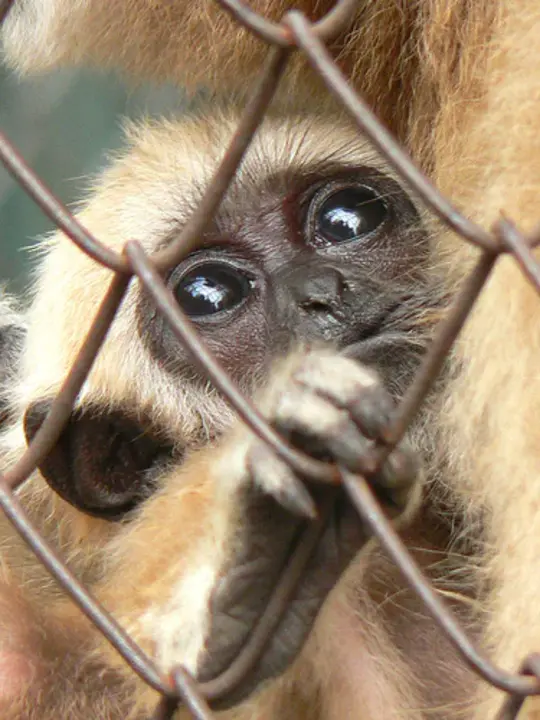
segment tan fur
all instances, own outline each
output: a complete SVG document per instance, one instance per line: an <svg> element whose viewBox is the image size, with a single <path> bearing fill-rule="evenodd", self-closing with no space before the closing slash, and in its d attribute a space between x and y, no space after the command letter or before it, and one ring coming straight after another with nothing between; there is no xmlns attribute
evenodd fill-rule
<svg viewBox="0 0 540 720"><path fill-rule="evenodd" d="M538 222L538 133L540 109L537 87L539 12L536 0L423 0L417 3L384 0L359 3L356 20L341 53L341 63L389 126L407 141L413 154L468 214L488 226L503 209L527 230ZM536 617L538 546L538 432L538 298L508 260L498 267L454 354L456 368L463 368L447 388L441 441L452 466L445 482L475 522L480 516L485 526L485 559L478 576L491 590L485 610L488 617L486 643L498 663L513 670L528 651L540 649L540 626ZM210 2L158 6L153 2L123 2L120 7L88 1L79 5L78 21L69 2L58 3L70 20L52 45L38 37L45 32L41 23L34 38L18 40L7 25L7 47L12 63L22 69L45 69L59 62L95 62L119 65L136 75L172 78L191 87L204 80L237 90L237 79L244 86L247 69L260 67L259 45L234 28ZM453 290L469 268L474 254L461 240L442 234L434 246L434 265ZM483 687L467 717L492 717L502 696ZM306 92L319 98L320 86L303 80L295 86L295 75L290 78L302 103ZM252 2L253 8L280 16L282 2ZM305 2L301 8L322 13L327 4ZM26 52L29 41L40 51ZM165 25L157 20L168 9ZM8 23L16 21L16 4ZM170 41L163 42L163 27ZM179 30L171 32L173 19Z"/></svg>
<svg viewBox="0 0 540 720"><path fill-rule="evenodd" d="M144 504L138 516L124 527L85 517L51 493L38 474L22 489L22 500L36 523L67 559L72 569L166 672L179 660L191 670L196 670L206 610L205 596L219 563L231 550L231 531L243 523L232 493L236 479L245 474L246 431L238 430L221 447L195 452L180 466L173 465L160 479L160 490ZM404 708L418 708L425 702L413 687L413 674L394 646L384 623L378 624L377 600L360 584L366 567L361 561L328 603L304 652L284 678L269 685L259 697L228 713L231 718L257 717L260 706L267 717L313 717L316 698L320 698L322 718L338 718L359 704L366 706L366 717L377 717L383 707L398 719ZM37 654L37 678L26 692L26 675L12 673L5 694L13 716L41 720L54 710L82 717L88 706L113 718L125 713L144 718L156 702L155 693L142 684L57 589L28 551L3 528L3 556L16 588L24 586L23 601L1 593L7 605L30 606L23 625L25 636L41 628L45 642L55 637L54 657L42 657L37 644L23 643L20 658ZM234 129L236 117L224 114L213 120L197 119L130 128L130 147L100 178L86 208L78 215L85 225L111 247L120 248L125 237L137 238L149 251L181 226ZM49 240L37 273L34 302L26 316L29 334L22 360L21 379L13 393L13 410L19 419L3 437L2 449L8 465L25 450L20 418L33 399L55 395L111 277L58 233ZM168 429L171 439L196 446L232 423L232 413L210 387L206 390L164 372L143 347L136 331L135 303L140 289L133 283L80 397L79 405L133 409ZM384 165L357 135L348 122L336 116L326 123L298 116L285 122L280 118L266 121L230 192L233 200L255 175L298 167L310 167L327 158L354 166L366 163L385 170ZM363 618L347 651L341 639L344 613ZM122 676L123 682L97 701L104 666ZM360 682L345 662L329 669L328 654L339 650L362 667ZM63 669L71 662L91 679L84 692L74 692L72 675ZM49 675L64 675L66 685L52 684L57 700L39 686ZM38 596L46 603L45 620L30 611ZM268 398L278 397L286 367L282 368ZM384 586L402 594L402 582L393 575ZM358 367L359 378L365 385L373 385L373 375ZM27 691L29 696L23 710L17 703ZM349 607L346 593L361 597ZM0 646L0 656L11 651L11 644ZM11 638L10 618L8 614L3 624ZM118 351L122 356L122 373L117 370ZM327 140L339 127L334 144ZM343 374L349 360L340 359ZM69 660L74 646L78 660Z"/></svg>
<svg viewBox="0 0 540 720"><path fill-rule="evenodd" d="M495 587L489 602L490 619L486 641L498 663L511 670L517 667L524 656L540 647L540 627L534 609L537 595L536 570L539 555L540 527L538 476L540 459L536 428L540 395L538 364L540 341L538 321L540 313L539 297L513 263L507 260L501 262L468 325L457 352L467 363L467 369L448 390L448 419L456 481L455 486L467 503L483 513L486 530L486 577ZM453 163L448 161L448 148L440 147L439 183L465 205L472 216L488 228L504 212L526 231L538 224L537 196L540 185L540 144L535 129L540 119L540 107L536 87L538 53L531 41L540 26L540 11L533 2L519 8L511 3L500 3L501 21L490 53L485 82L484 113L469 111L464 120ZM499 700L493 692L491 701L479 705L476 718L492 716ZM457 280L463 271L455 259L452 263L451 281ZM467 265L466 251L458 251L462 267ZM446 123L457 110L449 107Z"/></svg>
<svg viewBox="0 0 540 720"><path fill-rule="evenodd" d="M201 85L245 95L247 79L254 81L268 48L240 27L211 0L198 0L194 3L147 0L126 0L114 6L104 0L29 0L23 8L14 3L3 31L7 60L20 72L42 72L59 65L90 63L123 68L135 79L146 76L170 80L193 90ZM431 133L434 113L450 94L458 94L477 72L496 6L491 0L458 0L412 3L407 0L361 0L345 39L339 36L331 47L341 67L350 75L384 122L402 137L406 137L412 125L418 128L418 146L425 149L426 133ZM288 77L287 104L305 107L306 100L315 97L319 104L327 95L314 73L306 70L304 62L294 59ZM334 5L330 0L291 3L283 0L254 0L249 6L272 20L280 19L290 7L306 12L309 18L318 19ZM461 55L463 40L467 51ZM29 43L34 50L28 54Z"/></svg>

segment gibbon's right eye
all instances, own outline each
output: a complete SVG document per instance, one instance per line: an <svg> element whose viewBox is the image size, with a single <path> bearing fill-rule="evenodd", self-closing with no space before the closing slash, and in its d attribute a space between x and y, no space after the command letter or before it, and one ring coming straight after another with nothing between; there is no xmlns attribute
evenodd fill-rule
<svg viewBox="0 0 540 720"><path fill-rule="evenodd" d="M188 271L176 285L173 291L179 305L190 318L201 318L211 316L238 308L248 297L254 288L254 279L243 270L225 263L214 261L199 264Z"/></svg>

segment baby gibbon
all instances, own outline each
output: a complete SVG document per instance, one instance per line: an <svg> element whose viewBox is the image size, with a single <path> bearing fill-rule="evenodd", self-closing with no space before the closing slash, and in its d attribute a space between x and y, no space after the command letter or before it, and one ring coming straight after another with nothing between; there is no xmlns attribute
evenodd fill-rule
<svg viewBox="0 0 540 720"><path fill-rule="evenodd" d="M488 229L504 210L525 232L532 231L539 219L540 168L537 39L540 28L540 8L534 0L422 0L415 2L360 0L348 29L331 46L343 71L436 182L472 218ZM474 626L497 664L513 671L528 653L540 649L540 625L536 617L539 503L536 479L540 463L536 428L540 387L537 360L540 341L537 295L510 258L498 264L454 350L429 423L433 440L421 439L428 451L428 478L435 494L444 494L458 528L468 527L477 552L473 562L462 560L473 576ZM266 48L209 0L193 3L126 0L113 4L91 0L75 3L64 0L14 0L1 33L9 62L22 71L40 71L60 64L93 62L122 68L134 75L171 79L191 88L202 82L240 97L259 68ZM451 653L442 651L437 631L428 624L421 651L410 649L404 611L373 604L362 627L372 629L370 650L352 653L348 642L336 643L335 635L350 639L351 624L334 624L332 652L320 632L333 597L331 593L297 662L304 670L268 685L260 696L265 716L284 711L277 698L290 691L308 716L358 712L364 717L401 717L437 707L441 717L452 717L452 704L462 703L456 712L482 720L496 713L502 695L482 682L476 687L464 669L458 679ZM290 114L299 108L313 115L306 143L350 142L347 128L333 124L321 84L299 59L294 58L281 100ZM434 296L452 295L470 268L476 252L461 239L440 230L428 234L425 255L418 263L424 288L439 287ZM143 213L135 237L164 214L165 197L155 195L154 206ZM289 7L289 2L254 0L250 7L278 20ZM301 2L295 7L318 19L332 3ZM446 534L428 508L419 532ZM59 345L70 358L77 343L71 334ZM390 579L366 590L368 573L361 590L375 597ZM387 388L395 384L391 369L379 368ZM107 188L106 206L115 208L117 188ZM439 550L448 548L448 537L426 542ZM77 311L79 302L66 309L64 298L58 318ZM55 284L55 297L62 298L63 274ZM137 325L153 336L143 313ZM141 155L139 173L145 172L149 156ZM108 230L99 223L93 228L109 240ZM83 298L93 287L88 280L78 294ZM442 586L454 575L443 566ZM256 345L262 331L245 334ZM123 397L142 390L131 387L133 374ZM323 138L316 131L330 121L330 128ZM411 528L412 546L423 547ZM58 368L58 379L69 365L66 359ZM156 340L149 340L149 353L156 354ZM113 405L114 392L107 385L106 396ZM378 697L366 700L364 686Z"/></svg>

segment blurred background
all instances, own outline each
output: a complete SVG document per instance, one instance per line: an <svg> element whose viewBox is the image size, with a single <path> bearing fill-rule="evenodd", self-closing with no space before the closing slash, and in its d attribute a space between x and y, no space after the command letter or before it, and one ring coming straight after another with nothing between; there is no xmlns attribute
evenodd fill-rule
<svg viewBox="0 0 540 720"><path fill-rule="evenodd" d="M108 151L122 145L121 118L125 116L136 118L142 115L169 114L187 109L188 102L177 89L170 86L152 87L148 86L128 87L118 76L97 74L86 71L63 71L35 79L22 80L3 68L0 60L0 128L17 147L30 165L65 203L69 204L80 198L86 176L101 168ZM0 164L0 283L12 292L23 293L28 282L31 254L27 249L39 240L40 235L52 229L51 224Z"/></svg>

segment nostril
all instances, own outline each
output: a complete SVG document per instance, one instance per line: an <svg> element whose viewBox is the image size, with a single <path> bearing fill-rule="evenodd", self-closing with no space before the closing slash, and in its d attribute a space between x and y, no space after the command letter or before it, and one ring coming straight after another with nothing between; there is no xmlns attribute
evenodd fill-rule
<svg viewBox="0 0 540 720"><path fill-rule="evenodd" d="M341 273L332 268L326 268L325 271L316 274L305 278L301 286L297 288L297 297L299 306L303 309L313 312L326 312L335 308L341 304L344 290L344 281Z"/></svg>
<svg viewBox="0 0 540 720"><path fill-rule="evenodd" d="M317 313L325 313L335 308L337 304L336 299L332 300L305 300L299 304L300 308L307 311Z"/></svg>

